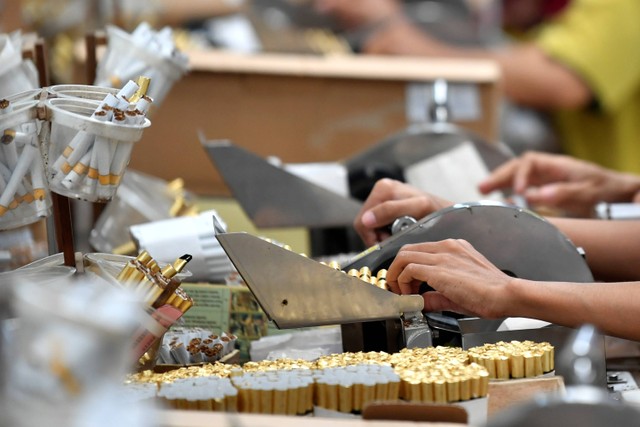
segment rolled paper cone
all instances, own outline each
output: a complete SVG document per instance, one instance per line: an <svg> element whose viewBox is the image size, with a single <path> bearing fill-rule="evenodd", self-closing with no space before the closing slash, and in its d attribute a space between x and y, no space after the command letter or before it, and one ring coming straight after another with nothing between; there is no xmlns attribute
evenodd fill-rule
<svg viewBox="0 0 640 427"><path fill-rule="evenodd" d="M327 381L327 409L338 411L338 384L339 380L336 378L329 378ZM374 386L374 393L375 391L375 384Z"/></svg>
<svg viewBox="0 0 640 427"><path fill-rule="evenodd" d="M261 401L260 396L261 398L261 391L258 387L258 385L254 384L249 387L249 413L261 413L262 409Z"/></svg>
<svg viewBox="0 0 640 427"><path fill-rule="evenodd" d="M30 145L24 147L18 161L12 173L10 178L7 182L4 190L0 196L0 206L7 208L12 204L17 191L20 186L20 182L24 179L25 175L29 172L35 156L40 154L37 148Z"/></svg>
<svg viewBox="0 0 640 427"><path fill-rule="evenodd" d="M323 379L315 383L315 402L318 407L326 408L328 403L326 402L328 401L327 388L326 384Z"/></svg>
<svg viewBox="0 0 640 427"><path fill-rule="evenodd" d="M471 394L472 398L477 398L481 397L481 380L479 374L475 374L471 376L470 380L471 390Z"/></svg>
<svg viewBox="0 0 640 427"><path fill-rule="evenodd" d="M485 372L480 372L479 374L480 384L479 393L479 397L483 397L487 396L488 392L489 382L489 375Z"/></svg>
<svg viewBox="0 0 640 427"><path fill-rule="evenodd" d="M480 357L480 361L481 361L483 366L487 369L490 378L496 378L496 366L495 361L492 357L484 355Z"/></svg>
<svg viewBox="0 0 640 427"><path fill-rule="evenodd" d="M399 399L400 381L399 379L393 379L395 380L390 380L389 385L388 395L390 400L395 400Z"/></svg>
<svg viewBox="0 0 640 427"><path fill-rule="evenodd" d="M524 358L521 353L515 353L511 355L510 362L510 372L512 378L523 378L525 375Z"/></svg>
<svg viewBox="0 0 640 427"><path fill-rule="evenodd" d="M287 390L286 385L282 382L278 382L275 386L273 392L273 414L279 414L283 415L287 413Z"/></svg>
<svg viewBox="0 0 640 427"><path fill-rule="evenodd" d="M238 404L238 391L235 389L230 389L226 397L226 408L227 412L237 412L239 411Z"/></svg>
<svg viewBox="0 0 640 427"><path fill-rule="evenodd" d="M346 413L352 412L353 408L353 384L349 382L343 382L339 384L338 391L338 396L339 400L338 407L339 412Z"/></svg>
<svg viewBox="0 0 640 427"><path fill-rule="evenodd" d="M387 400L387 384L386 380L383 379L385 378L379 378L377 384L376 382L375 391L375 400L383 400L381 401Z"/></svg>
<svg viewBox="0 0 640 427"><path fill-rule="evenodd" d="M197 401L197 409L203 411L212 411L213 409L213 403L211 399L203 399Z"/></svg>
<svg viewBox="0 0 640 427"><path fill-rule="evenodd" d="M290 382L288 391L287 392L287 409L286 413L289 415L296 415L298 407L299 391L299 385L297 381L292 381L294 382Z"/></svg>
<svg viewBox="0 0 640 427"><path fill-rule="evenodd" d="M375 383L371 381L371 380L367 378L363 383L363 387L362 406L363 410L366 405L374 400L375 396Z"/></svg>
<svg viewBox="0 0 640 427"><path fill-rule="evenodd" d="M433 380L429 378L424 378L421 383L421 401L425 403L430 403L434 402L433 384Z"/></svg>
<svg viewBox="0 0 640 427"><path fill-rule="evenodd" d="M526 352L523 354L524 360L524 368L525 377L530 378L528 377L533 377L536 375L535 372L535 366L534 357L530 352Z"/></svg>
<svg viewBox="0 0 640 427"><path fill-rule="evenodd" d="M363 384L359 382L356 381L353 386L353 410L357 412L361 411L362 409L363 391Z"/></svg>
<svg viewBox="0 0 640 427"><path fill-rule="evenodd" d="M302 415L306 413L307 409L307 403L309 399L309 383L303 382L301 386L298 390L299 395L297 408L296 413L298 415Z"/></svg>
<svg viewBox="0 0 640 427"><path fill-rule="evenodd" d="M446 381L447 395L447 402L455 402L460 401L460 383L459 379L455 378L450 378Z"/></svg>
<svg viewBox="0 0 640 427"><path fill-rule="evenodd" d="M495 359L496 373L496 377L499 379L509 379L510 375L509 362L509 358L506 356L499 356Z"/></svg>
<svg viewBox="0 0 640 427"><path fill-rule="evenodd" d="M542 357L543 356L542 352L533 355L534 363L534 372L535 376L539 376L543 374L543 370Z"/></svg>
<svg viewBox="0 0 640 427"><path fill-rule="evenodd" d="M447 386L446 382L442 379L438 379L433 382L434 400L435 403L447 403Z"/></svg>
<svg viewBox="0 0 640 427"><path fill-rule="evenodd" d="M261 389L260 403L260 407L261 413L268 414L274 414L274 390L270 384L265 384Z"/></svg>
<svg viewBox="0 0 640 427"><path fill-rule="evenodd" d="M464 376L460 378L460 400L464 401L472 399L471 398L471 381L469 377Z"/></svg>
<svg viewBox="0 0 640 427"><path fill-rule="evenodd" d="M250 392L248 388L240 387L242 388L238 388L238 412L250 413Z"/></svg>

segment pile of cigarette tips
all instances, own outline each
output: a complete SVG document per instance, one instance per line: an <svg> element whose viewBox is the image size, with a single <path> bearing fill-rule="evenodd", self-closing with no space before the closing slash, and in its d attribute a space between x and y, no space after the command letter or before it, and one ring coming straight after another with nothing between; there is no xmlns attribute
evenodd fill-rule
<svg viewBox="0 0 640 427"><path fill-rule="evenodd" d="M450 403L486 397L488 392L489 372L485 367L473 362L470 355L473 350L465 351L459 348L443 347L430 348L406 349L394 354L379 352L337 354L322 357L315 361L280 359L273 361L249 362L241 366L218 363L180 369L160 374L147 371L130 376L125 383L130 392L140 390L137 395L148 397L153 395L170 408L272 414L303 415L313 413L314 406L340 412L359 414L368 402L376 400L401 400L417 402ZM511 342L516 347L519 342ZM540 343L546 347L549 343Z"/></svg>

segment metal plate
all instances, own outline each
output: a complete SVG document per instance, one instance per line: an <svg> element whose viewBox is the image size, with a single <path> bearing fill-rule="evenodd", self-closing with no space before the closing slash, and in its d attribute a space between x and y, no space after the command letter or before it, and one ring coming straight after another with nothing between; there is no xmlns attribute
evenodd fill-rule
<svg viewBox="0 0 640 427"><path fill-rule="evenodd" d="M476 202L455 205L431 214L399 233L355 256L344 269L367 267L373 270L387 267L403 245L429 241L438 241L450 238L467 240L494 265L513 276L532 280L553 281L592 282L593 276L583 256L573 243L553 225L542 217L528 210L503 203L493 202Z"/></svg>
<svg viewBox="0 0 640 427"><path fill-rule="evenodd" d="M421 311L425 302L420 295L398 295L382 289L315 261L254 236L244 233L217 234L218 240L251 291L266 314L282 329L322 325L331 325L356 322L389 319L398 319L404 313Z"/></svg>
<svg viewBox="0 0 640 427"><path fill-rule="evenodd" d="M374 164L396 165L402 170L420 161L445 152L466 143L472 143L481 158L490 171L514 156L504 145L490 144L453 124L447 123L421 123L409 127L405 130L393 135L361 153L344 162L350 174Z"/></svg>
<svg viewBox="0 0 640 427"><path fill-rule="evenodd" d="M237 200L256 226L261 228L302 226L319 228L326 227L351 226L362 205L359 201L339 195L273 165L261 158L227 141L202 141L203 146Z"/></svg>

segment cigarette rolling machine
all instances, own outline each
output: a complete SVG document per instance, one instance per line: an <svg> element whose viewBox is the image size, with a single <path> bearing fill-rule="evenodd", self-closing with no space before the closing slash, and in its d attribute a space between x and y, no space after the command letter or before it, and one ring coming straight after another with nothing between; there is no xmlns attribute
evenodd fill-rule
<svg viewBox="0 0 640 427"><path fill-rule="evenodd" d="M570 329L553 325L537 329L502 331L497 329L503 321L472 318L458 318L446 312L422 314L423 301L420 295L398 295L344 273L368 267L374 276L380 269L386 269L402 246L406 244L447 239L465 239L500 269L515 277L544 281L592 282L593 278L580 249L545 219L525 209L498 202L474 202L458 204L438 211L414 223L406 222L390 238L358 254L338 270L245 233L217 234L218 240L265 312L278 327L283 329L333 324L341 324L344 351L381 351L394 352L404 347L417 347L435 345L458 345L467 348L489 342L526 339L548 341L560 350Z"/></svg>

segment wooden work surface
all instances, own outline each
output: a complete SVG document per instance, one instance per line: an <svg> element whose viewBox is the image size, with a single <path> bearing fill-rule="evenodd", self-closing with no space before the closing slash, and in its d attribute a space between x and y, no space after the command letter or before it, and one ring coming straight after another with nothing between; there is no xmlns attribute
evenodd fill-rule
<svg viewBox="0 0 640 427"><path fill-rule="evenodd" d="M261 157L276 156L286 163L319 162L332 162L345 160L390 136L405 130L408 125L407 110L407 91L410 84L418 83L431 84L439 77L453 83L467 84L476 89L478 117L455 123L479 135L488 142L496 142L498 133L498 111L501 94L499 69L492 61L448 60L362 56L320 57L304 55L265 54L245 55L210 50L189 52L191 71L174 85L166 98L150 116L151 124L133 151L129 167L168 180L183 178L187 189L208 196L229 196L229 191L200 144L198 130L208 139L227 139Z"/></svg>
<svg viewBox="0 0 640 427"><path fill-rule="evenodd" d="M297 427L304 423L305 427L363 427L368 426L403 427L412 426L435 427L450 427L461 426L461 424L449 423L432 423L397 421L378 421L370 420L303 417L270 415L248 414L234 414L214 412L182 411L163 411L160 416L162 427L258 427Z"/></svg>

